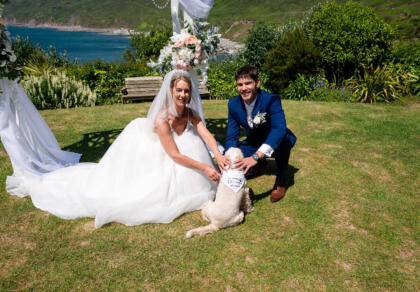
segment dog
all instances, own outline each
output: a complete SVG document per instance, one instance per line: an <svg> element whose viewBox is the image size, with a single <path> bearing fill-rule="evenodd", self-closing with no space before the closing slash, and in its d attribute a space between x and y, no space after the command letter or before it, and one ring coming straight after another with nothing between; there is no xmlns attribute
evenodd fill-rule
<svg viewBox="0 0 420 292"><path fill-rule="evenodd" d="M252 212L253 208L250 198L250 190L247 186L243 170L233 169L229 169L222 173L222 177L217 190L215 200L206 202L203 206L202 211L202 218L210 223L209 225L190 230L186 234L186 238L190 238L196 235L204 235L221 229L238 225L244 220L244 214ZM225 154L230 160L233 165L235 161L242 159L244 157L242 151L238 148L231 147Z"/></svg>

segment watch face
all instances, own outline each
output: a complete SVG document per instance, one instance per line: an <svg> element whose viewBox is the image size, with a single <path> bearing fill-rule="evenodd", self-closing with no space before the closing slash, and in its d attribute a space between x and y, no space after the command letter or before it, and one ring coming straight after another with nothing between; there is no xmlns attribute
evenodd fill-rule
<svg viewBox="0 0 420 292"><path fill-rule="evenodd" d="M257 161L259 160L259 158L258 153L257 155L256 153L252 155L252 158Z"/></svg>

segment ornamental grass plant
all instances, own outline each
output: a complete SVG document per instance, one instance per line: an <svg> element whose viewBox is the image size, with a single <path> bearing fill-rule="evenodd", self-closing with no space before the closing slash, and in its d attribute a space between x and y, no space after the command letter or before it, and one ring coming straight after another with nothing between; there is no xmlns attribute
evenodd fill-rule
<svg viewBox="0 0 420 292"><path fill-rule="evenodd" d="M354 93L356 95L357 101L365 103L385 102L402 101L401 96L409 93L413 83L416 84L419 82L419 77L409 72L404 72L400 67L389 65L373 67L372 65L368 67L364 67L356 74L346 81L345 83Z"/></svg>
<svg viewBox="0 0 420 292"><path fill-rule="evenodd" d="M96 99L96 93L87 86L82 83L82 82L67 76L64 72L56 71L52 71L39 76L33 75L27 76L21 83L26 92L34 104L38 109L45 109L66 108L90 106L94 106Z"/></svg>

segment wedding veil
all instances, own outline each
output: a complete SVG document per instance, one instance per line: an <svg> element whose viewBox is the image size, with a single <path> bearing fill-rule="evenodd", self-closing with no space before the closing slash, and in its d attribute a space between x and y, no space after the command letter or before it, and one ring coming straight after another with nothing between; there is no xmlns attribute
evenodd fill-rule
<svg viewBox="0 0 420 292"><path fill-rule="evenodd" d="M15 176L25 171L37 174L49 172L64 167L75 164L79 161L81 154L63 151L61 150L57 141L50 129L29 98L17 80L10 80L3 77L0 81L0 87L3 92L0 97L0 137L4 147L9 155Z"/></svg>
<svg viewBox="0 0 420 292"><path fill-rule="evenodd" d="M156 118L165 112L177 118L177 114L173 100L170 86L171 80L180 76L184 76L191 79L191 84L190 101L187 107L191 109L194 113L198 114L201 120L205 123L202 103L198 88L198 83L195 76L184 70L176 69L166 74L163 81L162 85L152 104L149 109L147 117L148 125L148 131L153 134Z"/></svg>

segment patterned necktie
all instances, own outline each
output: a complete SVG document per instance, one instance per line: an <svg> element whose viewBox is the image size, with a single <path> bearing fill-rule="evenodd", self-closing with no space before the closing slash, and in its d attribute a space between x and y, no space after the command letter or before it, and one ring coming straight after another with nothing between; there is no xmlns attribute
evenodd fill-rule
<svg viewBox="0 0 420 292"><path fill-rule="evenodd" d="M250 109L246 108L247 114L247 121L250 128L252 129L253 127L252 113L252 109Z"/></svg>

